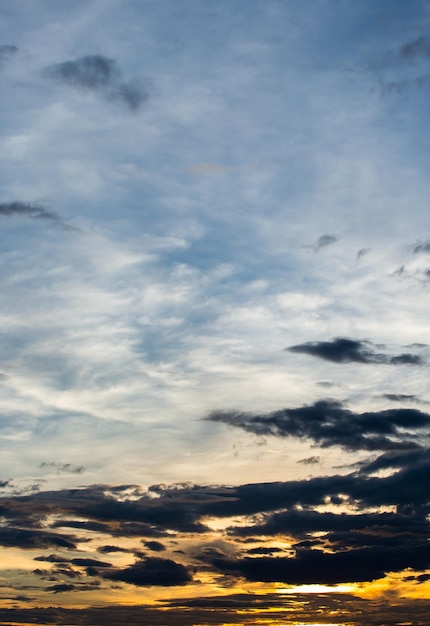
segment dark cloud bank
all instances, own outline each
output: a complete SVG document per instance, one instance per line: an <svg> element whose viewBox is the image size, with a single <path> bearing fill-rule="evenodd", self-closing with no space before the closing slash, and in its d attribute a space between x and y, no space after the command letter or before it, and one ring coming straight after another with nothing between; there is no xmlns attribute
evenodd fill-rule
<svg viewBox="0 0 430 626"><path fill-rule="evenodd" d="M391 572L404 572L410 584L422 585L427 579L430 568L429 516L430 512L430 450L425 447L385 451L362 463L352 473L288 481L227 486L182 484L170 486L154 485L144 494L127 502L122 495L130 492L130 485L111 487L100 485L79 489L44 492L18 497L0 498L0 514L3 520L0 545L42 551L36 560L47 564L50 569L36 569L34 573L44 585L38 592L48 598L63 593L71 594L108 585L157 586L161 588L198 583L200 572L212 571L221 585L230 586L239 580L293 584L332 584L376 580ZM31 615L47 623L64 624L125 623L154 624L218 624L235 623L234 616L239 608L258 609L258 619L278 605L281 618L313 619L316 609L338 610L341 605L349 623L359 626L399 623L380 604L344 595L314 596L303 605L298 595L281 597L247 595L167 601L161 614L153 607L111 607L104 623L104 609L75 611L60 609L0 610L0 619L30 623ZM99 550L100 555L127 551L115 545L115 539L134 537L150 551L166 553L166 557L147 556L135 551L136 562L126 567L118 567L103 558L89 557L85 547L92 532L108 541ZM207 519L227 519L242 518L241 525L231 525L219 533L224 542L213 547L213 533L206 525ZM430 610L429 603L400 601L395 614L420 617ZM167 547L180 537L184 548L172 559ZM427 423L428 415L416 412L413 423ZM285 548L270 546L271 540L285 540ZM254 624L250 613L244 616L244 624ZM67 527L86 532L75 535L68 533ZM404 423L400 413L390 424ZM382 476L374 474L382 469L392 472ZM226 544L234 545L234 550L223 550ZM281 612L293 607L295 613Z"/></svg>
<svg viewBox="0 0 430 626"><path fill-rule="evenodd" d="M333 400L321 400L311 405L295 408L287 408L264 414L255 414L237 411L214 411L206 419L210 421L223 423L260 435L269 435L281 437L295 437L311 440L321 447L338 446L350 451L359 450L375 451L407 449L419 447L423 435L426 436L430 423L430 415L415 409L403 408L357 413L345 408L340 402Z"/></svg>
<svg viewBox="0 0 430 626"><path fill-rule="evenodd" d="M266 436L306 438L317 447L339 446L350 451L371 452L370 456L350 467L348 473L277 482L209 486L196 484L154 485L145 493L136 485L100 486L0 497L1 531L0 546L39 551L34 575L40 582L37 596L46 599L109 587L184 587L199 584L202 572L216 577L217 584L230 589L239 582L277 583L289 585L371 582L396 572L406 583L420 587L430 579L430 449L428 445L430 413L397 404L416 400L411 394L385 394L386 400L397 403L394 408L378 411L354 412L338 401L325 399L310 405L257 414L238 411L214 411L205 419ZM163 611L149 606L78 610L54 609L0 609L0 620L65 624L218 624L237 623L237 611L244 609L242 624L258 624L264 619L308 621L335 611L337 621L359 626L396 625L400 621L425 624L430 611L430 602L397 599L395 612L386 604L345 595L275 596L270 595L232 594L226 597L190 598L162 602ZM336 362L391 363L392 358L354 340L334 340L315 347ZM123 552L136 560L127 566L115 565L113 554ZM208 520L224 520L216 542ZM88 542L90 536L97 538L98 551L88 554ZM302 459L304 465L318 465L318 455ZM136 540L136 548L123 548L121 539ZM68 472L68 463L47 464Z"/></svg>
<svg viewBox="0 0 430 626"><path fill-rule="evenodd" d="M148 92L142 83L136 79L124 81L122 77L122 72L114 60L101 55L88 55L79 58L52 65L46 68L43 73L45 77L73 88L84 91L97 93L107 100L120 102L126 105L130 110L135 111L139 110L148 97Z"/></svg>

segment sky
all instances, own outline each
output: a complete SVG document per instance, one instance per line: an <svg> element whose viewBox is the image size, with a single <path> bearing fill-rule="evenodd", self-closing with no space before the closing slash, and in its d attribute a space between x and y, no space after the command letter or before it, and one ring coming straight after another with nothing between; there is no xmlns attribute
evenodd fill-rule
<svg viewBox="0 0 430 626"><path fill-rule="evenodd" d="M430 193L428 135L430 107L430 1L424 0L135 0L0 0L0 622L7 624L255 626L412 626L430 623L430 392L429 385Z"/></svg>

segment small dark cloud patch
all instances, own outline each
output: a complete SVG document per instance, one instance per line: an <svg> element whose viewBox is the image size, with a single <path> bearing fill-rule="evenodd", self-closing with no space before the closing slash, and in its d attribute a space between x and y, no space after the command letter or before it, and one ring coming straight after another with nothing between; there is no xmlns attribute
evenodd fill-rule
<svg viewBox="0 0 430 626"><path fill-rule="evenodd" d="M110 545L106 545L99 548L98 547L98 552L103 553L101 554L117 553L119 552L126 553L130 551L127 549L116 546Z"/></svg>
<svg viewBox="0 0 430 626"><path fill-rule="evenodd" d="M8 44L1 44L0 47L0 62L9 60L13 56L18 53L18 47L14 45Z"/></svg>
<svg viewBox="0 0 430 626"><path fill-rule="evenodd" d="M66 558L55 554L50 554L52 555L44 556L39 556L34 558L35 561L49 562L54 563L65 563L69 561L70 560Z"/></svg>
<svg viewBox="0 0 430 626"><path fill-rule="evenodd" d="M394 365L404 365L402 364L411 365L422 365L422 360L420 356L407 353L403 354L391 357L388 362Z"/></svg>
<svg viewBox="0 0 430 626"><path fill-rule="evenodd" d="M384 393L383 397L393 402L408 402L417 401L417 399L415 395L409 394L402 394Z"/></svg>
<svg viewBox="0 0 430 626"><path fill-rule="evenodd" d="M422 365L422 357L409 353L391 356L383 353L375 352L372 342L345 338L335 338L330 341L318 341L295 345L287 348L287 351L295 353L302 353L335 363L346 363L351 362L368 364L417 365Z"/></svg>
<svg viewBox="0 0 430 626"><path fill-rule="evenodd" d="M426 36L422 36L401 46L398 53L399 59L405 61L410 62L423 57L430 59L430 38Z"/></svg>
<svg viewBox="0 0 430 626"><path fill-rule="evenodd" d="M417 582L415 583L421 584L430 580L430 574L420 574L422 575L413 576L415 575L408 576L403 578L403 581L407 582L412 581Z"/></svg>
<svg viewBox="0 0 430 626"><path fill-rule="evenodd" d="M85 471L85 466L76 466L69 463L46 462L42 462L39 467L42 469L54 469L58 473L70 473L79 474Z"/></svg>
<svg viewBox="0 0 430 626"><path fill-rule="evenodd" d="M12 217L16 216L27 217L32 219L49 221L59 226L65 230L78 231L79 229L67 223L55 212L48 210L44 207L39 205L18 201L0 203L0 217Z"/></svg>
<svg viewBox="0 0 430 626"><path fill-rule="evenodd" d="M47 587L47 589L46 590L56 594L59 593L74 591L76 588L74 585L65 583L60 583L62 584L57 584Z"/></svg>
<svg viewBox="0 0 430 626"><path fill-rule="evenodd" d="M430 253L430 240L427 240L423 242L417 242L414 247L413 250L414 254L425 253Z"/></svg>
<svg viewBox="0 0 430 626"><path fill-rule="evenodd" d="M299 464L308 465L312 465L319 464L320 462L320 457L318 456L312 456L305 458L298 461Z"/></svg>
<svg viewBox="0 0 430 626"><path fill-rule="evenodd" d="M255 414L237 411L214 411L204 419L230 425L261 436L294 437L301 439L310 439L321 447L338 446L350 451L357 450L382 450L411 449L419 446L416 440L419 436L413 432L428 428L430 424L430 415L414 409L401 408L374 412L354 413L335 400L321 400L312 405L296 408L287 408L265 414ZM408 436L403 433L404 428L412 432Z"/></svg>
<svg viewBox="0 0 430 626"><path fill-rule="evenodd" d="M120 581L139 586L173 586L186 584L192 581L192 577L188 569L181 564L169 559L163 559L156 557L151 557L140 561L125 569L117 571L113 573L106 573L105 577L113 580Z"/></svg>
<svg viewBox="0 0 430 626"><path fill-rule="evenodd" d="M70 560L71 564L81 567L91 567L104 568L108 568L112 567L112 564L107 562L96 560L98 559L86 558L75 558Z"/></svg>
<svg viewBox="0 0 430 626"><path fill-rule="evenodd" d="M45 69L44 76L73 88L85 91L98 93L107 100L119 101L126 105L129 109L135 111L139 109L148 98L148 92L142 83L136 79L124 81L122 77L122 72L114 60L101 55L88 55L76 59L52 65Z"/></svg>
<svg viewBox="0 0 430 626"><path fill-rule="evenodd" d="M367 254L370 250L370 248L362 248L364 249L360 249L357 253L357 257L356 255L357 261L359 260Z"/></svg>
<svg viewBox="0 0 430 626"><path fill-rule="evenodd" d="M284 551L280 548L276 547L255 547L257 548L253 548L246 550L246 554L255 555L269 555L269 554L282 552Z"/></svg>
<svg viewBox="0 0 430 626"><path fill-rule="evenodd" d="M148 541L144 542L145 547L152 551L159 552L165 551L166 549L164 545L160 542L156 541Z"/></svg>
<svg viewBox="0 0 430 626"><path fill-rule="evenodd" d="M336 236L328 234L323 234L325 235L320 236L312 246L312 247L316 253L317 252L337 242L339 240Z"/></svg>

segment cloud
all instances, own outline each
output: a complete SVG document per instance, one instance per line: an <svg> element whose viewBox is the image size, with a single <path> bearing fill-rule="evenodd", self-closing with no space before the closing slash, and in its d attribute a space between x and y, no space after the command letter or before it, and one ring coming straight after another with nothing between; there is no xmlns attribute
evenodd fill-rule
<svg viewBox="0 0 430 626"><path fill-rule="evenodd" d="M74 591L76 588L74 585L65 583L59 583L61 584L57 584L50 586L47 587L47 590L56 594L59 593Z"/></svg>
<svg viewBox="0 0 430 626"><path fill-rule="evenodd" d="M169 586L182 585L192 581L192 576L185 566L170 559L164 559L156 557L152 557L139 561L131 566L113 573L106 573L105 577L110 579L124 582L138 586Z"/></svg>
<svg viewBox="0 0 430 626"><path fill-rule="evenodd" d="M422 365L422 360L420 356L408 353L392 356L375 352L372 348L371 342L351 339L347 338L335 338L331 341L309 342L292 346L287 348L289 352L306 354L336 363L346 363L351 362L373 364L387 364L400 365L404 364L413 365Z"/></svg>
<svg viewBox="0 0 430 626"><path fill-rule="evenodd" d="M318 456L309 456L311 457L304 458L298 461L298 463L305 465L312 465L319 464L320 462L320 457Z"/></svg>
<svg viewBox="0 0 430 626"><path fill-rule="evenodd" d="M18 52L18 47L14 45L7 44L3 44L1 45L0 46L0 62L7 60L13 56Z"/></svg>
<svg viewBox="0 0 430 626"><path fill-rule="evenodd" d="M242 576L249 581L270 582L281 582L294 585L305 584L325 584L330 585L349 582L362 582L375 580L383 577L390 572L397 572L409 567L412 561L417 569L426 569L430 562L430 545L424 540L412 548L406 544L389 546L376 546L353 549L330 553L314 549L298 549L294 558L266 557L255 558L245 557L241 559L214 559L213 563L217 568L225 573Z"/></svg>
<svg viewBox="0 0 430 626"><path fill-rule="evenodd" d="M320 251L320 250L329 246L332 245L338 241L338 239L335 235L324 234L317 239L315 243L311 246L314 250L316 252Z"/></svg>
<svg viewBox="0 0 430 626"><path fill-rule="evenodd" d="M148 541L144 542L145 547L152 551L159 552L164 551L166 550L165 546L161 543L157 541Z"/></svg>
<svg viewBox="0 0 430 626"><path fill-rule="evenodd" d="M122 80L122 72L115 61L102 55L88 55L76 59L52 65L46 68L42 74L48 78L73 88L85 91L98 93L108 100L117 100L128 106L129 110L137 111L148 98L148 93L142 84L135 78L127 82Z"/></svg>
<svg viewBox="0 0 430 626"><path fill-rule="evenodd" d="M311 405L291 409L287 408L264 414L255 414L237 411L216 411L209 414L205 419L209 421L227 424L258 435L270 435L278 437L293 437L310 439L322 447L339 446L347 450L386 450L418 447L417 435L411 432L405 436L404 429L411 431L426 429L430 424L430 415L414 409L392 409L376 412L355 413L343 407L340 402L332 400L320 400Z"/></svg>
<svg viewBox="0 0 430 626"><path fill-rule="evenodd" d="M70 230L79 231L76 227L72 226L67 223L56 213L38 205L19 201L15 201L9 202L0 203L0 216L6 217L19 216L28 217L32 219L51 221L66 230Z"/></svg>
<svg viewBox="0 0 430 626"><path fill-rule="evenodd" d="M430 38L426 36L421 36L414 40L405 44L400 47L398 55L399 59L405 61L409 62L419 58L425 57L430 59Z"/></svg>
<svg viewBox="0 0 430 626"><path fill-rule="evenodd" d="M402 402L417 401L417 397L415 395L411 394L402 394L384 393L383 397L393 402Z"/></svg>
<svg viewBox="0 0 430 626"><path fill-rule="evenodd" d="M56 470L57 473L61 473L64 472L68 473L79 474L85 471L85 466L76 466L72 464L68 463L63 463L65 464L54 462L43 462L39 465L41 469L51 468Z"/></svg>
<svg viewBox="0 0 430 626"><path fill-rule="evenodd" d="M104 568L108 568L112 567L112 564L107 562L96 560L98 559L86 558L72 558L69 562L74 565L81 567L89 567Z"/></svg>
<svg viewBox="0 0 430 626"><path fill-rule="evenodd" d="M414 254L423 253L430 253L430 240L427 240L423 242L416 242L418 243L414 245L413 252Z"/></svg>
<svg viewBox="0 0 430 626"><path fill-rule="evenodd" d="M75 549L76 545L76 538L72 537L35 529L27 529L10 526L0 528L0 545L7 547L19 547L24 549L61 548Z"/></svg>

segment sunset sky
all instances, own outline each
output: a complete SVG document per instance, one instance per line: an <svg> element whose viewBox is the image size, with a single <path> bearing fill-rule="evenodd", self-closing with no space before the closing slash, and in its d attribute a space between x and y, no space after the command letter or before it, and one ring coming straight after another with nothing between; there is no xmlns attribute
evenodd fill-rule
<svg viewBox="0 0 430 626"><path fill-rule="evenodd" d="M430 148L430 1L421 0L0 0L0 462L0 622L6 624L237 626L416 626L430 623L430 323Z"/></svg>

